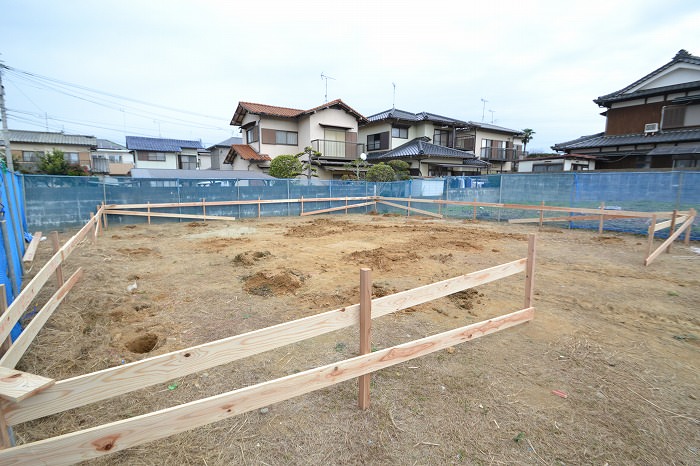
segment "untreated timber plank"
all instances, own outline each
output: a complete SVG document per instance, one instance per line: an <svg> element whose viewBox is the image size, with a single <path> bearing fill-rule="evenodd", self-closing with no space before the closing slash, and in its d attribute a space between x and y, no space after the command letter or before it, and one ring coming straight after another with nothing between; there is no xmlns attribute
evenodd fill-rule
<svg viewBox="0 0 700 466"><path fill-rule="evenodd" d="M169 203L133 204L112 204L103 206L108 210L123 209L134 209L159 208L192 207L200 207L204 204L200 201L195 202ZM289 203L300 202L300 199L283 199L261 200L256 199L254 200L211 201L203 203L207 206L220 206L243 205ZM304 202L343 201L347 198L343 197L341 198L304 198ZM348 197L347 199L351 201L367 201L376 199L372 196L362 196L360 197Z"/></svg>
<svg viewBox="0 0 700 466"><path fill-rule="evenodd" d="M647 266L654 260L665 250L672 244L674 240L678 238L685 230L691 227L695 220L695 216L693 216L687 221L664 241L658 248L645 259L644 265Z"/></svg>
<svg viewBox="0 0 700 466"><path fill-rule="evenodd" d="M46 303L26 327L9 349L0 359L0 366L13 368L22 357L33 340L48 319L63 300L68 293L82 276L83 272L83 268L78 268L74 274L66 281Z"/></svg>
<svg viewBox="0 0 700 466"><path fill-rule="evenodd" d="M0 317L0 342L8 337L13 326L23 314L46 282L57 268L71 253L80 243L94 226L95 218L89 221L54 254L25 287Z"/></svg>
<svg viewBox="0 0 700 466"><path fill-rule="evenodd" d="M154 217L175 218L194 219L209 220L225 220L232 221L237 219L235 217L221 216L190 214L163 213L161 212L148 212L105 209L104 214L137 216ZM201 203L197 205L201 206Z"/></svg>
<svg viewBox="0 0 700 466"><path fill-rule="evenodd" d="M359 318L359 303L346 307L192 347L60 381L45 391L18 404L7 407L5 413L8 424L13 425L109 398L237 360L256 354L327 333L356 324ZM372 300L372 318L376 318L474 287L507 277L524 271L527 257L518 260Z"/></svg>
<svg viewBox="0 0 700 466"><path fill-rule="evenodd" d="M345 205L338 207L330 208L319 210L302 212L299 216L307 216L324 213L330 212L334 211L345 210L352 208L362 207L375 204L374 200L369 202L367 202L356 204L351 204ZM306 200L307 203L311 201Z"/></svg>
<svg viewBox="0 0 700 466"><path fill-rule="evenodd" d="M600 220L601 216L605 217L606 219L621 218L630 218L625 216L620 216L612 214L601 214L597 215L576 215L572 216L550 217L545 217L541 220L544 222L559 222L582 221ZM509 219L508 223L516 224L533 223L539 223L541 218L537 217L538 218Z"/></svg>
<svg viewBox="0 0 700 466"><path fill-rule="evenodd" d="M534 308L527 308L515 312L368 354L330 364L262 383L143 415L31 443L0 451L0 461L4 464L39 464L49 462L56 465L70 464L102 456L189 430L305 394L422 356L530 321L534 316Z"/></svg>
<svg viewBox="0 0 700 466"><path fill-rule="evenodd" d="M412 211L437 218L443 218L442 214L437 214L433 212L428 211L416 208L382 200L379 200L380 203L398 208L405 209L408 211Z"/></svg>
<svg viewBox="0 0 700 466"><path fill-rule="evenodd" d="M663 222L657 223L654 229L655 232L658 231L668 228L670 228L674 222L672 218L669 220ZM683 215L676 218L675 225L679 225L685 222L691 216L687 215Z"/></svg>
<svg viewBox="0 0 700 466"><path fill-rule="evenodd" d="M13 402L17 402L31 396L41 390L46 388L54 383L53 379L48 378L33 374L28 373L5 367L0 367L0 397Z"/></svg>
<svg viewBox="0 0 700 466"><path fill-rule="evenodd" d="M33 261L38 248L39 244L41 240L42 232L39 231L34 234L30 243L26 250L23 258L23 262L31 262Z"/></svg>

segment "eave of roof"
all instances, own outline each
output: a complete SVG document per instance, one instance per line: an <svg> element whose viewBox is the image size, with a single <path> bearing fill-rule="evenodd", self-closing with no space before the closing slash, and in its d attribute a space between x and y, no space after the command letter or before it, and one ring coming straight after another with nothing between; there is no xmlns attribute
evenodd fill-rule
<svg viewBox="0 0 700 466"><path fill-rule="evenodd" d="M403 121L413 123L427 121L450 125L458 127L466 126L468 122L424 111L418 113L414 113L398 109L390 109L367 117L367 123L371 123L388 120L397 121Z"/></svg>
<svg viewBox="0 0 700 466"><path fill-rule="evenodd" d="M584 136L575 140L554 145L552 149L560 151L565 150L634 145L662 143L670 143L700 141L700 129L694 129L686 130L663 131L653 134L635 134L606 136L602 133L589 136Z"/></svg>
<svg viewBox="0 0 700 466"><path fill-rule="evenodd" d="M247 102L240 102L235 112L230 124L234 126L240 126L246 113L249 113L257 115L281 118L297 118L304 115L309 115L324 109L335 107L340 107L348 113L355 117L358 122L366 123L367 119L362 115L340 99L339 98L308 110L304 110Z"/></svg>
<svg viewBox="0 0 700 466"><path fill-rule="evenodd" d="M394 149L382 154L370 154L367 159L374 160L380 160L406 158L425 158L430 157L453 158L463 160L472 158L476 166L488 166L490 163L477 159L473 152L464 151L434 144L427 142L426 138L422 137L411 140Z"/></svg>
<svg viewBox="0 0 700 466"><path fill-rule="evenodd" d="M223 163L232 164L235 157L239 157L244 160L252 161L257 162L261 162L272 161L269 155L257 153L255 150L246 144L233 144L230 149Z"/></svg>
<svg viewBox="0 0 700 466"><path fill-rule="evenodd" d="M78 135L50 132L45 132L18 130L8 130L10 142L23 143L50 144L73 145L87 146L97 149L97 138L93 136Z"/></svg>
<svg viewBox="0 0 700 466"><path fill-rule="evenodd" d="M183 148L192 149L204 149L200 141L159 138L154 138L131 136L126 136L126 145L129 150L138 150L164 152L181 152Z"/></svg>

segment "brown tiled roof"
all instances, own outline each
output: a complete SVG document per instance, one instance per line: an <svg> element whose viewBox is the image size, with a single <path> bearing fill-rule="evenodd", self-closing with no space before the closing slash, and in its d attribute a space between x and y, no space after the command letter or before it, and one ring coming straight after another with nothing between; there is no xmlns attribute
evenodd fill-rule
<svg viewBox="0 0 700 466"><path fill-rule="evenodd" d="M270 161L271 159L267 154L261 154L257 153L254 149L249 146L245 144L235 144L231 146L231 147L223 163L232 164L234 158L237 156L241 157L243 160L256 161Z"/></svg>
<svg viewBox="0 0 700 466"><path fill-rule="evenodd" d="M231 121L231 125L240 126L246 113L285 118L295 118L303 115L307 115L323 109L334 107L340 107L352 115L361 122L366 123L367 121L365 117L346 104L340 98L313 108L308 110L304 110L247 102L239 102L238 106Z"/></svg>

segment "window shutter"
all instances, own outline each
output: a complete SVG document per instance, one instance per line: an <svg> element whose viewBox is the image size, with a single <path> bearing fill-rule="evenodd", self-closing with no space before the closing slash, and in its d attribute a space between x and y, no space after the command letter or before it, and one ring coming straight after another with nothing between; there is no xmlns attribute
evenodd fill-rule
<svg viewBox="0 0 700 466"><path fill-rule="evenodd" d="M148 159L148 157L146 153L141 151L138 151L137 154L137 159L140 161L147 161Z"/></svg>
<svg viewBox="0 0 700 466"><path fill-rule="evenodd" d="M384 132L380 133L380 148L381 150L385 150L390 148L390 132L386 131L388 132Z"/></svg>
<svg viewBox="0 0 700 466"><path fill-rule="evenodd" d="M262 130L261 128L261 133L262 143L265 144L276 144L276 130L263 128Z"/></svg>
<svg viewBox="0 0 700 466"><path fill-rule="evenodd" d="M669 128L678 128L684 126L685 114L686 106L665 106L663 112L662 129Z"/></svg>

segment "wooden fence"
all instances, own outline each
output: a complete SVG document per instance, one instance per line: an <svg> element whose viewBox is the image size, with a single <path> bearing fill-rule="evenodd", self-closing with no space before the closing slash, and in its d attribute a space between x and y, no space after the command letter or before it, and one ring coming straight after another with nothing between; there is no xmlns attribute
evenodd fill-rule
<svg viewBox="0 0 700 466"><path fill-rule="evenodd" d="M672 214L671 219L657 223L657 216L652 217L648 231L648 243L647 256L643 265L647 266L661 254L664 250L670 254L672 243L685 231L684 243L689 246L691 230L697 214L694 208L687 212L679 212L674 210ZM655 232L668 228L670 229L669 236L657 249L652 252Z"/></svg>
<svg viewBox="0 0 700 466"><path fill-rule="evenodd" d="M66 282L62 283L61 265L86 237L95 241L110 209L102 206L78 233L61 246L0 318L0 338L6 339L12 326L24 313L43 285L55 274L61 286L0 360L0 446L0 464L68 464L102 456L214 422L355 378L359 380L359 406L365 410L369 405L369 373L532 320L534 316L533 298L535 261L535 236L530 234L527 257L486 269L371 300L371 271L361 269L360 284L361 303L357 304L123 365L59 381L12 369L35 335L82 274L80 269ZM355 357L255 385L154 412L14 447L8 432L8 427L120 395L353 325L359 325L361 354ZM525 272L524 307L517 311L375 352L370 352L371 320L379 317L513 275Z"/></svg>

